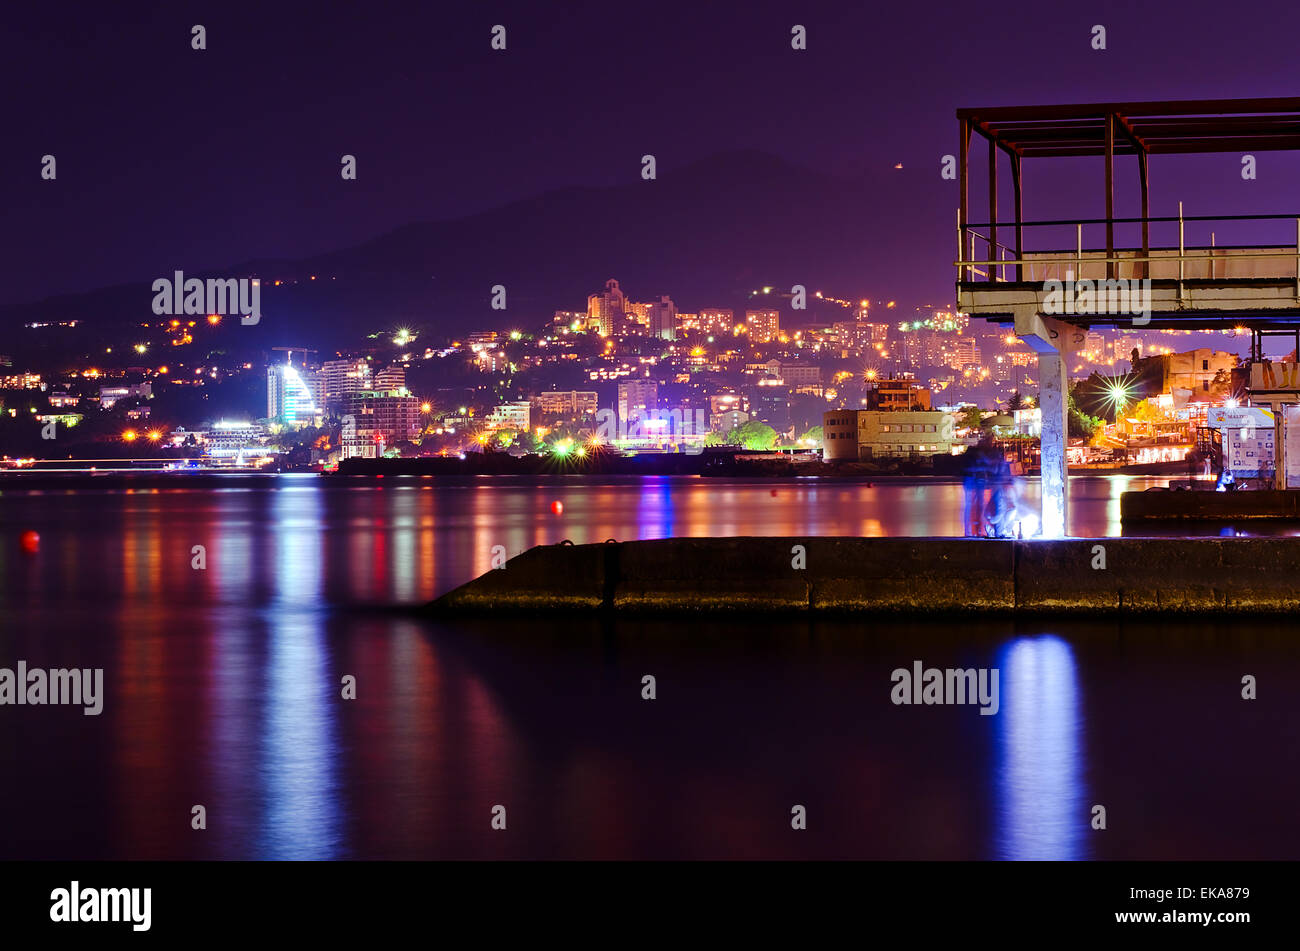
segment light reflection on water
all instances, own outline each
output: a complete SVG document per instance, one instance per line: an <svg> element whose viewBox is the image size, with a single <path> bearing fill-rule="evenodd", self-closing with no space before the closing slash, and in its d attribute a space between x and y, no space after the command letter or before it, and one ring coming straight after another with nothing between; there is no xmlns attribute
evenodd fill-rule
<svg viewBox="0 0 1300 951"><path fill-rule="evenodd" d="M1082 781L1081 701L1071 645L1057 636L1018 637L1001 646L997 656L1003 694L1001 715L997 717L997 764L996 768L998 829L994 852L998 858L1022 860L1073 860L1086 858L1083 832L1088 814L1086 790Z"/></svg>
<svg viewBox="0 0 1300 951"><path fill-rule="evenodd" d="M1219 681L1242 670L1268 670L1274 698L1300 685L1293 637L1264 623L1168 626L1155 635L1110 621L1023 632L1012 622L920 626L816 622L622 624L613 630L588 621L444 626L376 611L377 605L419 604L488 569L494 544L513 554L539 543L680 535L960 534L960 485L713 481L658 478L593 485L574 482L325 488L316 480L287 480L279 491L193 491L0 494L0 666L104 666L107 700L101 718L54 708L0 708L0 776L0 814L13 817L0 857L187 858L980 858L1283 857L1300 849L1300 831L1282 791L1294 787L1294 762L1275 755L1300 728L1294 707L1244 704ZM983 718L972 708L890 706L890 671L918 656L938 667L998 666L1001 713ZM1123 478L1074 481L1074 524L1113 535ZM1119 806L1125 832L1093 833L1088 826L1093 800ZM42 535L39 555L18 556L17 535L31 527ZM489 808L508 804L510 836L491 834ZM790 836L792 802L809 806L808 832ZM649 671L659 678L660 700L640 701L640 678ZM206 805L208 830L190 830L191 806ZM342 677L356 677L357 700L342 700ZM1208 775L1203 736L1219 736ZM206 569L192 568L196 544L206 548ZM1189 727L1152 735L1163 718Z"/></svg>

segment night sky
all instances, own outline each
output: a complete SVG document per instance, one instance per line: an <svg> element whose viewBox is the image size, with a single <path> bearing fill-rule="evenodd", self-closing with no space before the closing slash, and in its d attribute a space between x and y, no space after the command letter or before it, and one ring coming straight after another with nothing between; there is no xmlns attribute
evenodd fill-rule
<svg viewBox="0 0 1300 951"><path fill-rule="evenodd" d="M159 275L179 252L197 268L217 268L256 258L296 258L351 246L411 221L456 217L572 184L611 185L637 179L641 154L656 154L662 173L731 148L758 149L849 181L903 162L899 175L924 177L956 197L956 184L939 179L939 161L957 147L956 107L985 105L1294 95L1300 92L1300 5L1289 3L893 4L781 2L580 3L241 4L11 4L0 37L5 116L0 185L7 241L0 262L0 306ZM1300 212L1300 155L1265 152L1254 183L1240 179L1240 156L1158 157L1151 161L1152 214L1174 214L1181 198L1190 214ZM1026 217L1100 215L1102 164L1096 158L1026 162ZM1117 213L1137 215L1135 161L1125 158L1117 169ZM58 181L41 181L40 158L49 152L58 158ZM340 181L339 157L358 156L358 181ZM907 214L881 189L882 215L895 222ZM973 168L973 206L984 204L982 161ZM1089 48L1093 23L1107 26L1107 51ZM790 27L807 26L808 50L790 49ZM507 51L489 49L491 27L507 26ZM207 50L190 49L190 27L207 27ZM926 246L917 250L946 267L952 249ZM935 233L936 222L920 222L904 242Z"/></svg>

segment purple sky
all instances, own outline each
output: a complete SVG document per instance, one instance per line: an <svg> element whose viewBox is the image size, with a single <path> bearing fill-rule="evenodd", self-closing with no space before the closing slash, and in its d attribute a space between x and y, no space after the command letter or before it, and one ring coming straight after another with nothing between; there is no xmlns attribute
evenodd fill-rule
<svg viewBox="0 0 1300 951"><path fill-rule="evenodd" d="M258 257L297 257L349 246L410 221L462 215L569 184L611 185L630 179L647 151L667 170L729 148L757 148L845 178L903 162L905 175L927 176L937 189L957 189L937 174L941 155L955 150L958 106L1115 100L1274 96L1300 93L1294 38L1300 34L1300 4L1155 3L849 4L841 2L567 3L205 4L21 4L8 10L0 44L6 131L0 157L0 197L7 239L0 263L0 305L152 276L180 250L199 267L219 267ZM1257 182L1240 180L1240 156L1156 157L1151 162L1152 214L1174 214L1181 198L1188 214L1300 212L1300 155L1263 153ZM1100 214L1100 160L1026 162L1026 214L1033 218ZM1127 158L1117 170L1118 213L1137 215L1134 161ZM359 180L344 188L337 170L342 153L358 155ZM58 158L58 182L40 181L39 160L47 152ZM790 26L808 27L808 51L790 50ZM190 26L207 26L208 50L190 50ZM489 50L490 28L507 26L508 50ZM1089 48L1092 24L1108 27L1107 51ZM974 207L984 207L982 162L975 168ZM917 248L949 262L950 249Z"/></svg>

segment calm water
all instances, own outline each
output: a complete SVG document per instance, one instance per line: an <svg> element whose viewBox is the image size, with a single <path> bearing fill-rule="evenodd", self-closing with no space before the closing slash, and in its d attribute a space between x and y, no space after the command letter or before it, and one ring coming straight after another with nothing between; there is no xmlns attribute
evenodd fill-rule
<svg viewBox="0 0 1300 951"><path fill-rule="evenodd" d="M0 492L0 667L104 667L104 714L84 717L80 707L0 706L0 857L121 858L780 858L1294 858L1300 851L1294 796L1300 756L1300 657L1292 625L1277 622L895 625L871 623L665 624L590 621L433 624L404 611L488 569L491 548L688 534L960 535L960 486L648 479L597 485L559 480L539 486L492 480L453 486L412 479L328 489L315 478L284 477L275 489L156 490ZM974 706L893 706L890 672L917 659L932 667L998 667L1001 712L982 717ZM1074 481L1073 533L1118 534L1118 492L1164 481L1114 478ZM1260 700L1240 700L1241 675L1258 676ZM807 807L808 831L790 830L791 806ZM1108 809L1107 831L1088 828L1094 803ZM207 807L207 830L190 829L192 805ZM21 552L19 535L40 532L39 553ZM641 700L643 675L657 677L657 700ZM507 831L491 830L491 809L506 806ZM356 677L357 700L340 699L340 679ZM206 546L206 571L191 568L194 545Z"/></svg>

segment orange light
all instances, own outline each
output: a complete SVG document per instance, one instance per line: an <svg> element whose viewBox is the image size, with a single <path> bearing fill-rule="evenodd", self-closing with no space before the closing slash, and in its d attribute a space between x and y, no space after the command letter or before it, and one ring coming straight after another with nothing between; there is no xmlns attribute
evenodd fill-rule
<svg viewBox="0 0 1300 951"><path fill-rule="evenodd" d="M127 442L133 442L137 437L137 433L133 430L125 430L122 435L123 440Z"/></svg>
<svg viewBox="0 0 1300 951"><path fill-rule="evenodd" d="M426 402L421 405L421 411L424 413L430 413L432 408L430 403Z"/></svg>
<svg viewBox="0 0 1300 951"><path fill-rule="evenodd" d="M162 433L158 430L153 430L148 433L148 439L151 441L158 441L161 437Z"/></svg>
<svg viewBox="0 0 1300 951"><path fill-rule="evenodd" d="M221 320L221 315L217 314L210 314L207 318L209 324L214 326L219 324Z"/></svg>
<svg viewBox="0 0 1300 951"><path fill-rule="evenodd" d="M175 328L180 326L180 322L177 320L173 320L169 322L171 327Z"/></svg>

